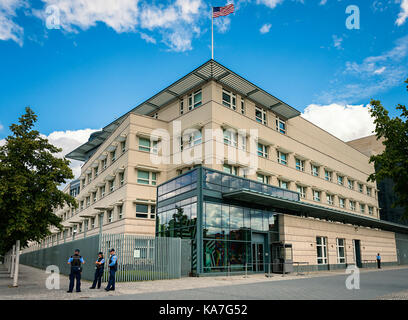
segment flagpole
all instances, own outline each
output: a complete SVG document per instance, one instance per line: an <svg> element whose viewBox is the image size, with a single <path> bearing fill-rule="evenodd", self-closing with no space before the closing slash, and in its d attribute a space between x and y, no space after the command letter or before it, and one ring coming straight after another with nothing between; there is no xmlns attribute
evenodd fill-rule
<svg viewBox="0 0 408 320"><path fill-rule="evenodd" d="M211 30L212 39L211 37L212 43L211 41L212 47L211 46L212 53L212 61L214 58L214 44L213 29L213 7L211 8L212 22L212 32Z"/></svg>

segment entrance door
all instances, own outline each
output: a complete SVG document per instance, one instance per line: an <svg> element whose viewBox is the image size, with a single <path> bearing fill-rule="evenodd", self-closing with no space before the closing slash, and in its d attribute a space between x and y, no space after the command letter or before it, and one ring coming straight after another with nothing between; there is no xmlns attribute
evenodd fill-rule
<svg viewBox="0 0 408 320"><path fill-rule="evenodd" d="M354 254L355 261L356 265L358 268L362 268L361 255L360 240L353 240Z"/></svg>
<svg viewBox="0 0 408 320"><path fill-rule="evenodd" d="M253 271L258 272L264 271L265 253L265 235L263 234L253 233L252 236L252 255Z"/></svg>
<svg viewBox="0 0 408 320"><path fill-rule="evenodd" d="M253 270L257 272L265 270L264 269L264 245L261 243L253 243L252 245L252 249L253 267L254 269Z"/></svg>

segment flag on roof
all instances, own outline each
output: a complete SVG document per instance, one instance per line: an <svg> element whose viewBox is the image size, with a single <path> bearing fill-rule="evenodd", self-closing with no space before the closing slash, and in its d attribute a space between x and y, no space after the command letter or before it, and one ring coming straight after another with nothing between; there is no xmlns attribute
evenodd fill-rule
<svg viewBox="0 0 408 320"><path fill-rule="evenodd" d="M226 16L234 12L234 4L230 4L223 7L213 7L213 18L216 18L222 16Z"/></svg>

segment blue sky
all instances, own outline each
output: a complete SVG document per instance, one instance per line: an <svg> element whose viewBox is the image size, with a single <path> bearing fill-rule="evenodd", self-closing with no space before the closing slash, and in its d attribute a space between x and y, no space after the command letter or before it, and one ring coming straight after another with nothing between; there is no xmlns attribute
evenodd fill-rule
<svg viewBox="0 0 408 320"><path fill-rule="evenodd" d="M140 0L0 0L0 140L9 134L8 126L15 121L29 104L39 116L37 130L46 135L61 131L79 135L81 144L90 132L80 130L101 128L210 58L211 28L210 7L226 5L225 1L181 0L159 1L152 2ZM338 119L336 111L346 118L353 117L363 130L353 136L341 135L350 128L340 128L337 135L346 140L366 133L370 127L366 106L372 98L381 99L395 116L395 106L406 101L407 94L403 82L408 76L408 0L383 0L379 1L349 0L237 0L235 14L215 19L215 59L249 80L301 111L313 122L335 127ZM346 28L346 8L350 5L357 5L360 11L360 30ZM51 10L59 10L59 29L47 29Z"/></svg>

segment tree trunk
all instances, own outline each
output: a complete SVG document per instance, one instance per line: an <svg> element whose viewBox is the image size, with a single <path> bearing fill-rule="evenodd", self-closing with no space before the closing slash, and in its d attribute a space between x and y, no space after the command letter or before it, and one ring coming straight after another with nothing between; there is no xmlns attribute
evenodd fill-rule
<svg viewBox="0 0 408 320"><path fill-rule="evenodd" d="M13 245L12 253L11 258L11 265L10 278L13 278L14 271L15 259L14 260L15 256L15 245Z"/></svg>
<svg viewBox="0 0 408 320"><path fill-rule="evenodd" d="M15 265L13 287L18 287L18 281L19 265L20 247L20 240L17 240L16 243L16 252Z"/></svg>

